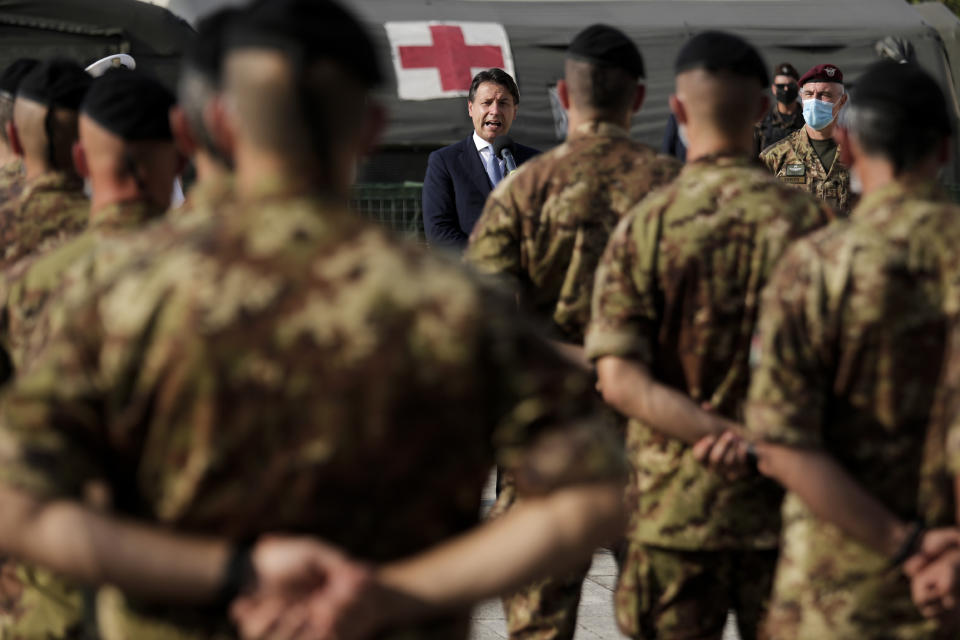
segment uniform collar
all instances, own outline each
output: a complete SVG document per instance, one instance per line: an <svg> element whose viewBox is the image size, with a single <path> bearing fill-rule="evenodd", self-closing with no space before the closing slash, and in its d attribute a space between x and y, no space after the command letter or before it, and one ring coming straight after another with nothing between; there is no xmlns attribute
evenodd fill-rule
<svg viewBox="0 0 960 640"><path fill-rule="evenodd" d="M728 152L720 152L698 158L686 163L685 167L754 167L758 165L755 159L748 155L742 153Z"/></svg>
<svg viewBox="0 0 960 640"><path fill-rule="evenodd" d="M198 181L191 187L186 196L183 208L191 210L201 208L214 208L219 203L230 197L234 189L234 179L232 174L220 175L202 181Z"/></svg>
<svg viewBox="0 0 960 640"><path fill-rule="evenodd" d="M583 137L629 138L629 132L621 127L612 123L596 120L591 120L583 123L576 127L569 137L571 139Z"/></svg>
<svg viewBox="0 0 960 640"><path fill-rule="evenodd" d="M887 209L889 205L907 200L937 202L947 202L946 195L939 183L935 180L907 184L900 181L895 180L890 183L861 198L860 202L851 214L852 218L868 218L872 212L883 209Z"/></svg>
<svg viewBox="0 0 960 640"><path fill-rule="evenodd" d="M162 216L164 212L160 209L142 200L136 200L110 204L90 214L90 227L99 230L123 230L141 227L152 219Z"/></svg>
<svg viewBox="0 0 960 640"><path fill-rule="evenodd" d="M24 199L35 193L42 192L74 192L83 190L83 180L77 175L71 172L51 171L40 175L26 184L24 190Z"/></svg>

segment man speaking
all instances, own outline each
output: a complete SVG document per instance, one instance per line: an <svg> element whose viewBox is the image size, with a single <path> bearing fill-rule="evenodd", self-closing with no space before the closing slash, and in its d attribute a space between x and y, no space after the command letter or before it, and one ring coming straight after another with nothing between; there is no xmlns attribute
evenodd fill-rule
<svg viewBox="0 0 960 640"><path fill-rule="evenodd" d="M506 162L494 154L493 143L496 138L507 135L518 112L519 92L514 79L501 69L495 68L479 72L473 79L468 95L468 113L474 125L474 134L461 141L435 151L429 156L423 191L423 214L426 237L432 246L462 250L466 245L471 231L482 211L488 195L507 173ZM536 149L513 143L509 148L517 165L521 164L538 153Z"/></svg>

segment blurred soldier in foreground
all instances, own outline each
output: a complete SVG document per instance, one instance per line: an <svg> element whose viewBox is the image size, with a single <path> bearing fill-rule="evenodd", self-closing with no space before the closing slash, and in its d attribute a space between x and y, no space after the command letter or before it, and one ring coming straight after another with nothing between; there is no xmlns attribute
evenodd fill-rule
<svg viewBox="0 0 960 640"><path fill-rule="evenodd" d="M15 102L13 124L9 131L11 148L22 158L25 169L25 185L21 195L0 207L0 241L3 245L0 266L5 267L30 254L54 246L82 230L87 222L89 203L83 192L83 181L73 168L72 148L77 139L78 108L92 79L73 61L58 59L41 63L22 79Z"/></svg>
<svg viewBox="0 0 960 640"><path fill-rule="evenodd" d="M105 235L140 225L164 213L179 163L169 128L168 112L174 97L157 82L134 71L111 71L93 83L81 107L79 143L75 156L82 175L89 178L94 193L88 229L49 253L21 260L5 272L0 292L3 341L18 371L25 367L46 340L48 329L44 313L47 302L71 284L63 275L78 262L94 260L97 240ZM7 597L0 621L0 638L80 638L84 633L83 598L80 590L42 569L12 564L5 568L7 589L15 579L20 590L16 598Z"/></svg>
<svg viewBox="0 0 960 640"><path fill-rule="evenodd" d="M562 341L582 361L582 341L588 318L595 270L609 236L623 214L652 190L674 178L681 164L629 138L630 119L643 102L644 87L637 82L644 77L643 59L637 48L622 32L605 25L593 25L576 36L568 49L564 78L557 87L561 102L569 114L567 142L527 162L492 193L471 237L464 259L479 272L505 278L519 294L521 305L541 320L547 337ZM573 638L584 571L562 580L548 581L507 599L508 626L513 640L556 640ZM515 499L515 487L506 479L493 514L502 513Z"/></svg>
<svg viewBox="0 0 960 640"><path fill-rule="evenodd" d="M357 628L390 628L380 638L466 638L470 603L581 563L621 528L622 453L614 435L599 426L590 380L507 313L495 313L500 299L476 286L455 266L390 237L335 203L348 197L354 160L372 146L384 117L367 90L381 78L373 45L359 23L331 1L277 0L256 4L231 30L224 88L232 109L220 112L232 140L240 205L190 236L158 251L137 246L122 273L64 312L65 326L21 375L0 405L1 548L80 580L117 585L98 599L98 617L103 638L231 638L225 607L242 591L250 597L235 609L250 636L288 637L315 623L314 587L334 592L345 583L375 586L388 603L349 622ZM482 488L494 460L513 472L526 502L495 522L476 529ZM267 530L317 535L374 564L403 559L372 572L348 568L324 545L300 539L255 539ZM107 482L117 517L101 515L79 503L86 485Z"/></svg>
<svg viewBox="0 0 960 640"><path fill-rule="evenodd" d="M803 107L804 126L773 145L762 150L760 157L762 163L781 181L804 190L828 204L838 216L846 216L854 203L850 188L850 176L837 143L833 137L837 117L847 100L843 82L843 75L839 68L830 64L822 64L812 68L800 78L799 83Z"/></svg>
<svg viewBox="0 0 960 640"><path fill-rule="evenodd" d="M17 60L7 67L0 76L0 205L18 196L22 190L24 179L24 169L22 160L16 155L10 145L9 129L12 125L15 98L19 85L23 78L27 74L37 65L39 61L32 59L22 58Z"/></svg>
<svg viewBox="0 0 960 640"><path fill-rule="evenodd" d="M960 209L948 202L936 181L939 169L948 159L952 127L945 97L935 81L916 65L880 62L863 73L836 135L847 161L863 180L863 198L848 220L833 225L795 244L780 263L765 292L758 330L759 365L752 378L746 418L749 436L756 439L761 471L789 489L783 505L784 530L769 623L774 638L955 638L957 631L925 618L911 600L910 584L899 566L913 551L924 548L924 528L956 523L955 466L946 456L946 424L956 421L955 405L944 410L943 399L956 396L954 387L943 389L944 369L954 369L945 379L955 386L960 284ZM722 460L736 449L726 435L708 451L698 451L705 459Z"/></svg>
<svg viewBox="0 0 960 640"><path fill-rule="evenodd" d="M629 549L616 594L618 623L633 638L720 638L730 609L735 610L742 638L753 639L765 611L777 553L779 489L772 482L756 477L730 484L695 461L690 446L704 436L721 432L740 416L749 377L748 354L760 293L775 263L791 241L828 221L828 211L809 195L782 185L757 166L752 158L754 125L768 107L766 66L754 47L734 35L708 31L689 40L676 61L676 92L670 103L689 140L687 163L676 180L646 198L625 216L610 239L597 273L586 345L587 355L595 361L604 399L629 418L627 448L632 468L631 490L637 496L628 533ZM700 408L707 403L716 413Z"/></svg>
<svg viewBox="0 0 960 640"><path fill-rule="evenodd" d="M171 123L178 146L184 155L191 158L196 171L196 182L188 192L184 205L170 213L181 217L191 213L208 214L232 196L233 184L231 172L233 163L222 141L218 141L212 126L215 110L224 108L220 101L222 78L223 41L230 22L237 15L238 9L228 8L219 11L201 20L197 26L197 35L184 55L178 87L178 104L171 113Z"/></svg>
<svg viewBox="0 0 960 640"><path fill-rule="evenodd" d="M799 75L795 68L790 63L780 63L774 69L774 80L771 88L775 101L757 127L756 132L758 143L757 153L803 127L805 123L802 111L801 104L798 100L799 92Z"/></svg>

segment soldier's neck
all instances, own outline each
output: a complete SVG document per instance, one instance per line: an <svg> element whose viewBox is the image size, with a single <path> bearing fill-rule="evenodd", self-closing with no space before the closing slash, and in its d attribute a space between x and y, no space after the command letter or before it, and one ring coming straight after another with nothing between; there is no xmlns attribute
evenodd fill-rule
<svg viewBox="0 0 960 640"><path fill-rule="evenodd" d="M792 114L797 112L801 105L795 101L791 103L787 104L778 101L776 103L778 112L782 114Z"/></svg>
<svg viewBox="0 0 960 640"><path fill-rule="evenodd" d="M749 130L745 130L739 138L723 135L718 132L709 130L704 132L688 130L689 143L686 157L688 162L705 157L719 155L742 155L746 156L755 154L753 132L752 126Z"/></svg>
<svg viewBox="0 0 960 640"><path fill-rule="evenodd" d="M53 168L44 160L36 158L27 155L23 157L23 161L25 170L25 177L27 181L33 180L45 174L53 171Z"/></svg>
<svg viewBox="0 0 960 640"><path fill-rule="evenodd" d="M805 130L811 140L826 140L832 138L835 125L833 121L830 125L818 131L807 125L805 125Z"/></svg>
<svg viewBox="0 0 960 640"><path fill-rule="evenodd" d="M936 180L940 165L933 157L910 170L897 173L893 165L884 157L862 156L857 159L852 169L859 176L862 186L862 195L866 196L894 182L907 186L920 185Z"/></svg>
<svg viewBox="0 0 960 640"><path fill-rule="evenodd" d="M235 177L236 191L239 199L246 201L255 200L263 196L263 185L271 184L270 197L294 198L305 197L346 197L350 190L349 184L340 188L333 187L344 181L325 177L317 163L304 158L296 158L255 149L244 150L238 147L235 159L236 165Z"/></svg>
<svg viewBox="0 0 960 640"><path fill-rule="evenodd" d="M4 166L11 163L15 161L18 157L7 144L0 142L0 166Z"/></svg>
<svg viewBox="0 0 960 640"><path fill-rule="evenodd" d="M581 110L571 108L568 112L568 122L567 135L569 137L580 127L584 124L592 122L601 122L608 123L629 131L630 127L632 114L621 114L617 116L612 116L608 114L600 114L593 111Z"/></svg>

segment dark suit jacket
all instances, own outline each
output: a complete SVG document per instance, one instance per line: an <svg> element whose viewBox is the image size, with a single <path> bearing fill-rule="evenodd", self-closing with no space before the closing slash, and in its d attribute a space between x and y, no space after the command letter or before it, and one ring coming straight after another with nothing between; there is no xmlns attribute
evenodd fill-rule
<svg viewBox="0 0 960 640"><path fill-rule="evenodd" d="M442 148L430 154L422 194L422 210L427 241L433 246L441 246L462 249L466 246L471 230L480 216L492 186L471 134L464 140ZM515 144L514 157L518 166L540 152L536 149Z"/></svg>

